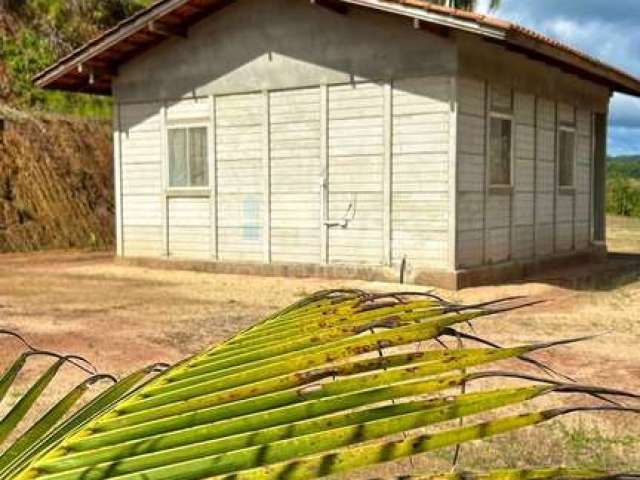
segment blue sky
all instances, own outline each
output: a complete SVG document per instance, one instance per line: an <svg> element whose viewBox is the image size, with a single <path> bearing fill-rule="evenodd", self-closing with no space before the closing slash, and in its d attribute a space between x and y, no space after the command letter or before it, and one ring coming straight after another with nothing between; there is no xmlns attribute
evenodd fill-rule
<svg viewBox="0 0 640 480"><path fill-rule="evenodd" d="M503 6L493 15L514 21L569 44L598 58L640 77L640 0L502 0ZM640 154L640 99L617 94L613 99L611 111L611 126L609 134L609 153L613 155L630 154ZM481 0L481 9L486 9L487 0Z"/></svg>

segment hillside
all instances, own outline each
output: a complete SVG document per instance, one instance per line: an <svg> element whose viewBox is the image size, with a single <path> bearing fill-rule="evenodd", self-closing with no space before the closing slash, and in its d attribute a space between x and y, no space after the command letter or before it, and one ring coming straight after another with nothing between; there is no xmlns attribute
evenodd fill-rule
<svg viewBox="0 0 640 480"><path fill-rule="evenodd" d="M104 121L72 120L42 114L28 115L1 108L0 114L8 119L7 128L1 137L0 160L0 252L28 251L57 248L109 248L113 243L113 222L114 212L110 124Z"/></svg>
<svg viewBox="0 0 640 480"><path fill-rule="evenodd" d="M609 175L615 177L623 177L636 179L640 179L640 154L635 156L621 156L609 158Z"/></svg>
<svg viewBox="0 0 640 480"><path fill-rule="evenodd" d="M113 243L113 195L111 125L107 119L111 112L110 99L39 90L30 83L33 75L57 59L132 13L150 1L138 0L0 0L0 117L6 120L7 129L0 133L0 252L23 251L57 248L109 248Z"/></svg>

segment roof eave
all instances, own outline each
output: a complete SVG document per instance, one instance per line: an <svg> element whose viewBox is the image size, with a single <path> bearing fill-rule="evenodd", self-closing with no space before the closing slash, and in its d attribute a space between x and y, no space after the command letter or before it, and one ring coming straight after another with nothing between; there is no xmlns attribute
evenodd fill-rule
<svg viewBox="0 0 640 480"><path fill-rule="evenodd" d="M510 30L505 37L505 43L509 46L523 52L529 52L537 54L541 57L554 61L559 66L573 67L575 71L583 72L581 76L590 77L592 81L602 84L617 92L640 97L640 80L614 68L598 64L579 57L569 52L565 52L514 30Z"/></svg>
<svg viewBox="0 0 640 480"><path fill-rule="evenodd" d="M359 7L370 8L389 13L403 16L443 27L474 34L487 39L500 42L509 47L551 62L604 85L612 90L640 97L640 80L624 72L558 43L554 43L549 40L543 41L543 37L511 23L471 13L465 13L433 5L426 6L422 0L339 0L345 3ZM77 69L99 57L121 42L137 34L144 34L151 22L158 21L180 8L188 8L191 0L165 0L159 1L73 52L34 77L35 84L42 88L84 92L105 95L111 95L111 79L107 82L103 79L101 85L90 85L88 81L80 87L75 83L61 80L72 73L77 76ZM231 0L208 0L216 9L231 4ZM141 45L140 52L152 47L154 45Z"/></svg>

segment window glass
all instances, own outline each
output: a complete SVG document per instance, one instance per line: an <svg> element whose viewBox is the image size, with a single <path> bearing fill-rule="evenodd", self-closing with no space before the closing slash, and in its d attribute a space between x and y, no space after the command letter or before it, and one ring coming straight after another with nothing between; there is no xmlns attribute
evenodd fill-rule
<svg viewBox="0 0 640 480"><path fill-rule="evenodd" d="M575 146L575 133L572 131L564 130L560 130L559 135L559 187L574 187L574 168Z"/></svg>
<svg viewBox="0 0 640 480"><path fill-rule="evenodd" d="M208 185L208 170L207 147L207 130L204 128L193 128L189 130L190 150L190 186L196 186L200 187Z"/></svg>
<svg viewBox="0 0 640 480"><path fill-rule="evenodd" d="M208 170L207 131L206 127L199 127L195 128L188 128L170 129L168 133L169 151L169 173L170 187L205 187L209 185Z"/></svg>
<svg viewBox="0 0 640 480"><path fill-rule="evenodd" d="M508 119L496 117L491 117L490 134L490 179L491 185L511 185L511 171L512 139L512 121Z"/></svg>
<svg viewBox="0 0 640 480"><path fill-rule="evenodd" d="M188 186L188 159L187 134L186 129L173 129L168 131L169 145L169 159L170 181L170 186L175 187L184 187Z"/></svg>

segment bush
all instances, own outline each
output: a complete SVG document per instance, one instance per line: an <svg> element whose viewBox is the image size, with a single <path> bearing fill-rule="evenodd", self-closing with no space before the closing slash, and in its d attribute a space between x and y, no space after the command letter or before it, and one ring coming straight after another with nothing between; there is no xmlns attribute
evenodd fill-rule
<svg viewBox="0 0 640 480"><path fill-rule="evenodd" d="M607 209L608 213L618 215L632 217L640 217L640 185L632 180L621 176L615 176L608 181Z"/></svg>

